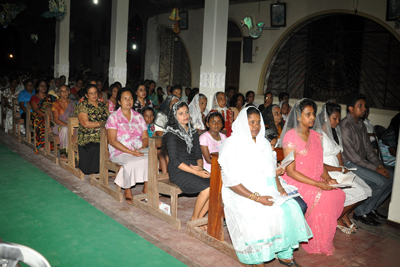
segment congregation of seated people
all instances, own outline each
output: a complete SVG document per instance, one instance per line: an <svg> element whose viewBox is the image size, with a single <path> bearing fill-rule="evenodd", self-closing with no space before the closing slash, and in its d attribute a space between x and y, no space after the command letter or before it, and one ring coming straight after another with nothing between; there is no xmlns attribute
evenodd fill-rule
<svg viewBox="0 0 400 267"><path fill-rule="evenodd" d="M333 240L337 230L348 235L357 233L359 222L377 227L387 218L377 210L391 194L393 182L393 160L387 159L382 163L375 149L387 145L387 155L395 156L398 132L399 116L394 117L389 127L382 135L382 140L377 141L373 126L368 119L367 97L359 93L353 93L347 96L347 114L342 114L342 107L330 99L319 112L313 99L303 98L290 106L288 93L280 93L276 103L271 92L265 92L262 104L255 103L255 91L248 91L244 96L233 87L217 92L209 99L196 88L184 88L179 84L162 88L150 79L123 87L118 81L108 86L100 79L72 78L73 84L67 84L65 77L41 79L30 79L24 76L7 79L8 87L0 90L6 107L5 132L12 129L12 100L18 99L21 118L32 121L35 131L36 141L35 153L44 148L45 138L45 108L51 107L51 132L59 137L59 156L61 160L68 160L68 117L77 116L79 121L77 132L78 154L78 168L85 174L99 173L100 143L100 129L103 125L107 131L109 160L122 166L114 182L123 189L126 203L133 205L132 189L138 183L143 183L142 193L147 193L148 170L148 156L145 152L151 137L163 136L157 151L160 173L168 173L171 180L186 194L197 194L191 221L207 215L209 204L211 162L212 154L219 154L223 185L222 191L227 227L238 258L243 263L261 267L276 256L281 264L287 266L298 266L293 254L300 244L306 252L332 255L334 251ZM276 158L276 147L282 148L284 157L294 154L294 161L286 167L280 168ZM352 186L340 187L341 180L352 176ZM27 101L31 107L31 118L26 118ZM207 110L207 104L211 101L211 110ZM107 96L107 100L103 99L103 91Z"/></svg>

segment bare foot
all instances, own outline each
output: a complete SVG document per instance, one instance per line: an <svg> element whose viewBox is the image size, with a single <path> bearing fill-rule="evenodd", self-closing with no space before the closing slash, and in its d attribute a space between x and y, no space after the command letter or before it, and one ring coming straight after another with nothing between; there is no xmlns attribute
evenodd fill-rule
<svg viewBox="0 0 400 267"><path fill-rule="evenodd" d="M201 225L203 226L199 226L199 228L207 232L207 229L208 225Z"/></svg>

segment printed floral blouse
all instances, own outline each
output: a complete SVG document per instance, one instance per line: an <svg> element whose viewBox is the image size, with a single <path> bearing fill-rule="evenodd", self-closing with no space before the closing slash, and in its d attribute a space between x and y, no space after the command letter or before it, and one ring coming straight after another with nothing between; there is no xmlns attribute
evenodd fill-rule
<svg viewBox="0 0 400 267"><path fill-rule="evenodd" d="M117 140L126 147L131 150L136 149L140 149L142 146L142 140L141 138L144 131L148 129L145 121L142 115L132 109L131 110L131 120L129 121L123 114L120 107L117 111L110 115L105 126L107 130L108 129L117 129ZM115 148L109 144L108 146L109 152L109 157L113 158L123 153L123 152Z"/></svg>
<svg viewBox="0 0 400 267"><path fill-rule="evenodd" d="M76 114L83 113L87 113L90 122L106 122L108 118L109 113L107 105L103 102L98 102L98 107L96 107L86 100L82 101L76 107ZM83 146L89 143L100 143L100 127L96 128L84 128L79 122L78 135L78 145Z"/></svg>
<svg viewBox="0 0 400 267"><path fill-rule="evenodd" d="M152 101L148 99L145 99L145 106L142 106L141 102L138 100L135 101L134 104L133 108L136 112L141 113L142 109L148 106L152 107L153 109L154 107Z"/></svg>

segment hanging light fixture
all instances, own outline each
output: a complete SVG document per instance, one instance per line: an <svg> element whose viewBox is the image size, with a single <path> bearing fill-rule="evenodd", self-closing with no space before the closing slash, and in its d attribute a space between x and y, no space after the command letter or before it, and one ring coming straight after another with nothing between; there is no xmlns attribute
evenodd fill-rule
<svg viewBox="0 0 400 267"><path fill-rule="evenodd" d="M93 0L94 4L98 4L98 0Z"/></svg>

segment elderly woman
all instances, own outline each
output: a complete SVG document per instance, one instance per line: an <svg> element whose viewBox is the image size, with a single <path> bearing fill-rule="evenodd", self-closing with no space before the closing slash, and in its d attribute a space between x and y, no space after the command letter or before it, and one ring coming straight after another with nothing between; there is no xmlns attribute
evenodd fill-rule
<svg viewBox="0 0 400 267"><path fill-rule="evenodd" d="M13 103L14 99L18 98L20 92L16 88L18 84L18 82L17 78L11 78L10 81L10 87L4 91L3 95L3 99L4 103L7 108L6 110L5 127L5 132L11 131L14 132L16 131L12 129L13 121L13 114L12 116L13 110Z"/></svg>
<svg viewBox="0 0 400 267"><path fill-rule="evenodd" d="M343 209L345 199L345 195L343 191L331 186L337 184L336 180L331 178L323 164L323 151L321 143L322 136L313 130L309 130L314 126L317 106L312 100L305 98L296 103L290 113L287 121L279 139L278 145L282 144L283 139L283 149L285 158L293 151L295 160L287 168L287 172L282 177L288 184L296 187L306 203L308 207L305 217L314 235L310 241L302 246L307 253L317 253L321 254L332 255L334 250L333 239L336 232L337 221L341 216Z"/></svg>
<svg viewBox="0 0 400 267"><path fill-rule="evenodd" d="M221 92L216 92L213 99L212 110L218 111L219 112L223 115L225 122L225 124L223 128L223 132L224 130L226 131L226 135L228 138L231 134L232 130L232 125L234 118L233 111L227 107L227 97L225 93L220 91Z"/></svg>
<svg viewBox="0 0 400 267"><path fill-rule="evenodd" d="M52 117L55 124L52 128L53 133L59 136L60 144L60 159L67 159L68 139L68 117L73 116L75 108L75 102L69 99L70 89L67 85L61 85L59 89L60 98L53 103L52 110Z"/></svg>
<svg viewBox="0 0 400 267"><path fill-rule="evenodd" d="M30 104L33 111L31 115L31 120L32 118L34 124L36 137L36 146L35 153L38 154L40 148L44 147L45 139L45 109L48 107L52 107L52 103L57 99L54 96L47 94L47 85L45 80L38 80L36 86L36 94L30 98ZM51 144L51 150L53 150L53 146Z"/></svg>
<svg viewBox="0 0 400 267"><path fill-rule="evenodd" d="M115 182L118 186L125 189L125 197L127 204L133 205L132 191L129 189L136 184L144 182L143 193L147 193L148 163L148 156L139 151L148 146L148 135L146 123L142 115L132 109L133 103L133 99L132 94L129 88L123 88L118 92L117 101L116 112L110 115L105 126L107 130L109 145L108 144L110 160L123 166L118 173Z"/></svg>
<svg viewBox="0 0 400 267"><path fill-rule="evenodd" d="M323 136L322 142L323 152L323 159L324 165L330 176L335 179L340 178L341 173L345 174L351 172L344 167L344 163L342 158L343 146L343 142L341 137L341 133L339 125L339 121L341 116L341 106L333 103L329 103L323 106L322 111L317 115L316 122L314 129ZM372 189L361 179L357 175L353 181L353 187L343 188L343 190L346 195L346 199L344 203L344 208L342 214L337 222L337 228L346 234L352 234L357 230L357 226L353 223L352 223L348 217L349 213L355 209L363 201L372 195Z"/></svg>
<svg viewBox="0 0 400 267"><path fill-rule="evenodd" d="M282 118L283 125L287 120L287 118L289 114L289 107L290 107L288 103L289 102L283 101L282 101L278 104L281 110Z"/></svg>
<svg viewBox="0 0 400 267"><path fill-rule="evenodd" d="M207 171L203 170L203 160L199 140L199 135L190 122L190 117L187 103L179 101L173 105L168 117L168 124L164 130L163 141L163 150L169 155L168 171L170 179L173 182L181 189L183 193L192 194L199 193L195 205L191 220L202 218L208 212L208 204L210 180L210 175Z"/></svg>
<svg viewBox="0 0 400 267"><path fill-rule="evenodd" d="M107 106L104 102L98 101L98 90L96 85L89 84L89 85L85 87L85 97L84 101L78 104L76 108L78 115L79 122L78 135L79 167L79 169L86 174L99 173L100 140L100 126L106 123L108 116L108 110Z"/></svg>
<svg viewBox="0 0 400 267"><path fill-rule="evenodd" d="M269 106L263 110L262 115L265 125L266 129L271 129L276 133L278 140L279 138L281 133L284 125L282 121L282 116L280 108L278 105L271 105Z"/></svg>
<svg viewBox="0 0 400 267"><path fill-rule="evenodd" d="M253 107L247 107L239 115L237 119L233 124L233 132L231 137L224 141L219 152L219 163L221 167L223 180L222 195L226 220L231 239L239 260L243 263L255 266L264 266L264 262L273 260L276 253L279 263L288 266L298 266L293 257L293 250L298 248L300 242L306 242L313 236L305 220L301 209L297 202L278 191L277 175L281 174L284 170L276 170L274 158L270 144L264 137L265 133L264 124L257 108Z"/></svg>
<svg viewBox="0 0 400 267"><path fill-rule="evenodd" d="M262 112L263 112L264 109L269 106L273 103L273 96L271 92L266 92L264 95L264 103L259 106L259 111Z"/></svg>

